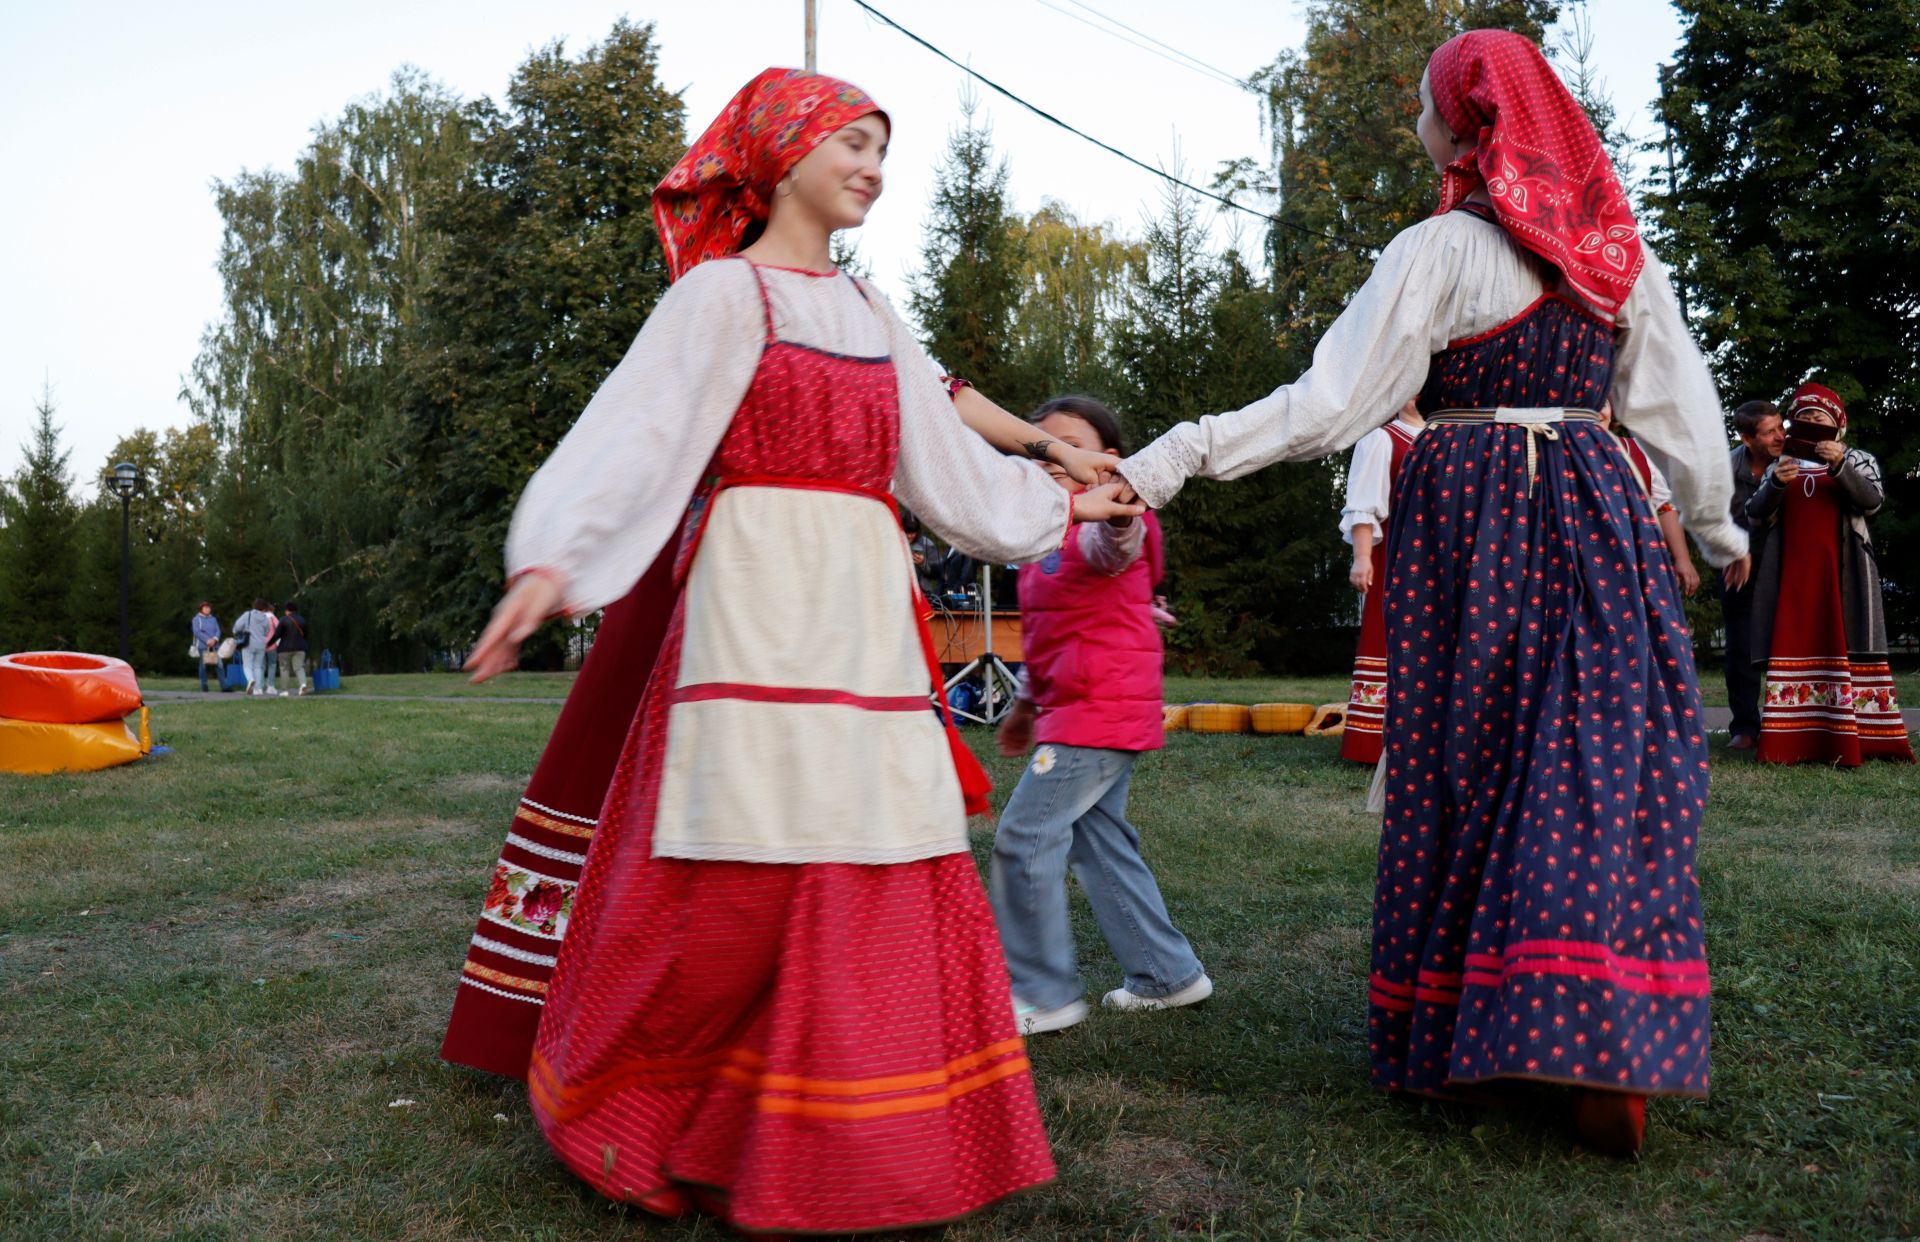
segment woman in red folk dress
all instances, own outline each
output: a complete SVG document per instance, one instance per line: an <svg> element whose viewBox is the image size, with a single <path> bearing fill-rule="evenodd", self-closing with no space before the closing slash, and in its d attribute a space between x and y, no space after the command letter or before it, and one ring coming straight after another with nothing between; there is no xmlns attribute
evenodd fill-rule
<svg viewBox="0 0 1920 1242"><path fill-rule="evenodd" d="M471 659L479 677L511 667L518 642L555 611L583 612L622 599L647 569L673 606L570 903L527 1072L535 1117L561 1160L600 1192L670 1216L705 1207L745 1232L844 1232L950 1220L1054 1174L989 909L966 844L965 814L985 807L985 774L927 707L940 678L894 506L895 495L968 552L993 560L1034 560L1059 547L1071 521L1140 512L1101 487L1071 500L1036 465L1000 456L969 431L904 324L876 293L830 267L830 233L860 224L879 192L889 121L860 90L828 77L768 69L742 90L654 194L673 286L573 430L530 482L508 536L511 586ZM616 665L603 676L646 676Z"/></svg>
<svg viewBox="0 0 1920 1242"><path fill-rule="evenodd" d="M1231 479L1273 461L1314 459L1358 439L1376 411L1417 389L1427 422L1400 475L1388 526L1384 799L1369 985L1369 1049L1375 1084L1392 1091L1461 1098L1528 1082L1573 1085L1576 1122L1589 1144L1625 1154L1640 1147L1647 1096L1707 1094L1710 989L1694 854L1707 791L1708 753L1690 642L1654 515L1596 414L1612 388L1712 561L1735 586L1747 578L1746 535L1731 523L1719 398L1658 261L1644 249L1623 190L1586 115L1534 43L1508 31L1473 30L1442 45L1427 65L1417 132L1441 175L1439 211L1394 238L1296 382L1245 408L1178 425L1118 468L1134 492L1159 507L1191 476Z"/></svg>
<svg viewBox="0 0 1920 1242"><path fill-rule="evenodd" d="M1846 423L1845 405L1831 389L1804 383L1790 401L1788 449L1770 468L1747 503L1747 515L1756 530L1776 525L1779 533L1767 542L1756 579L1753 648L1765 678L1757 759L1769 763L1818 762L1853 768L1869 757L1913 762L1914 756L1891 678L1878 574L1865 521L1880 509L1884 496L1879 465L1871 454L1842 444ZM1831 438L1817 441L1795 433L1809 427L1831 429ZM1813 455L1804 461L1792 454L1796 445Z"/></svg>
<svg viewBox="0 0 1920 1242"><path fill-rule="evenodd" d="M1362 617L1340 750L1341 758L1372 766L1379 762L1385 708L1387 660L1383 600L1387 579L1385 531L1400 471L1425 422L1415 399L1408 399L1392 422L1365 435L1354 447L1348 471L1345 508L1341 518L1342 535L1354 548L1349 581L1362 596Z"/></svg>

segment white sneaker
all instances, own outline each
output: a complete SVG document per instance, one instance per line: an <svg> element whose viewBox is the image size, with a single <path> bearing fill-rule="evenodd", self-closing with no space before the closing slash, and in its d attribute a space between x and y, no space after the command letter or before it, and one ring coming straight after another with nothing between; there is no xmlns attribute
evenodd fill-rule
<svg viewBox="0 0 1920 1242"><path fill-rule="evenodd" d="M1146 1012L1187 1006L1206 1001L1213 993L1213 984L1209 977L1203 973L1197 980L1175 993L1161 997L1152 997L1135 994L1123 986L1107 993L1102 1000L1103 1007L1132 1012Z"/></svg>
<svg viewBox="0 0 1920 1242"><path fill-rule="evenodd" d="M1078 1024L1089 1016L1089 1008L1084 1000L1076 999L1058 1008L1044 1009L1021 1001L1016 997L1014 1001L1014 1014L1018 1033L1025 1036L1065 1029Z"/></svg>

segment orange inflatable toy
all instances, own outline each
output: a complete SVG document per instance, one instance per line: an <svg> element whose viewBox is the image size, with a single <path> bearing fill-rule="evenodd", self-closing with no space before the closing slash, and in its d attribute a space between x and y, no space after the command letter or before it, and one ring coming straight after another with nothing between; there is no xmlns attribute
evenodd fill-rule
<svg viewBox="0 0 1920 1242"><path fill-rule="evenodd" d="M31 652L0 656L0 717L21 721L76 725L120 720L141 708L142 698L132 667L121 660L97 655L69 652Z"/></svg>

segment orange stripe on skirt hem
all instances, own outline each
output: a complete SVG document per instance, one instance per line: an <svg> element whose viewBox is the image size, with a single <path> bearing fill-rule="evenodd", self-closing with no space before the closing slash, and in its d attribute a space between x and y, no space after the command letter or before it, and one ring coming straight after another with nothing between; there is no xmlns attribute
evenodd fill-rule
<svg viewBox="0 0 1920 1242"><path fill-rule="evenodd" d="M570 1121L619 1091L638 1086L671 1087L702 1085L715 1076L755 1092L851 1096L914 1092L896 1099L844 1104L761 1094L756 1104L761 1111L850 1119L941 1108L960 1096L1031 1068L1021 1038L1013 1037L959 1057L934 1070L859 1079L820 1079L764 1073L765 1057L746 1048L728 1048L694 1057L654 1058L624 1065L581 1084L564 1084L537 1051L530 1062L529 1089L534 1102L555 1121ZM1003 1056L1008 1058L975 1073L969 1071Z"/></svg>

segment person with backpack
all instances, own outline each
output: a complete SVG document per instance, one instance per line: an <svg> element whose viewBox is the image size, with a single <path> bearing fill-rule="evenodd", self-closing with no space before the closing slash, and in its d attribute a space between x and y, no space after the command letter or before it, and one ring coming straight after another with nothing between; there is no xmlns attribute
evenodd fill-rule
<svg viewBox="0 0 1920 1242"><path fill-rule="evenodd" d="M274 645L279 653L279 671L285 674L287 682L297 682L296 696L304 696L308 692L306 664L309 645L305 626L307 621L296 610L291 602L283 607ZM276 674L275 685L282 685ZM287 692L282 687L278 692L283 695Z"/></svg>
<svg viewBox="0 0 1920 1242"><path fill-rule="evenodd" d="M256 598L251 608L239 616L234 623L233 640L241 659L246 681L245 691L249 696L268 693L263 676L266 648L274 628L274 619L264 598Z"/></svg>

